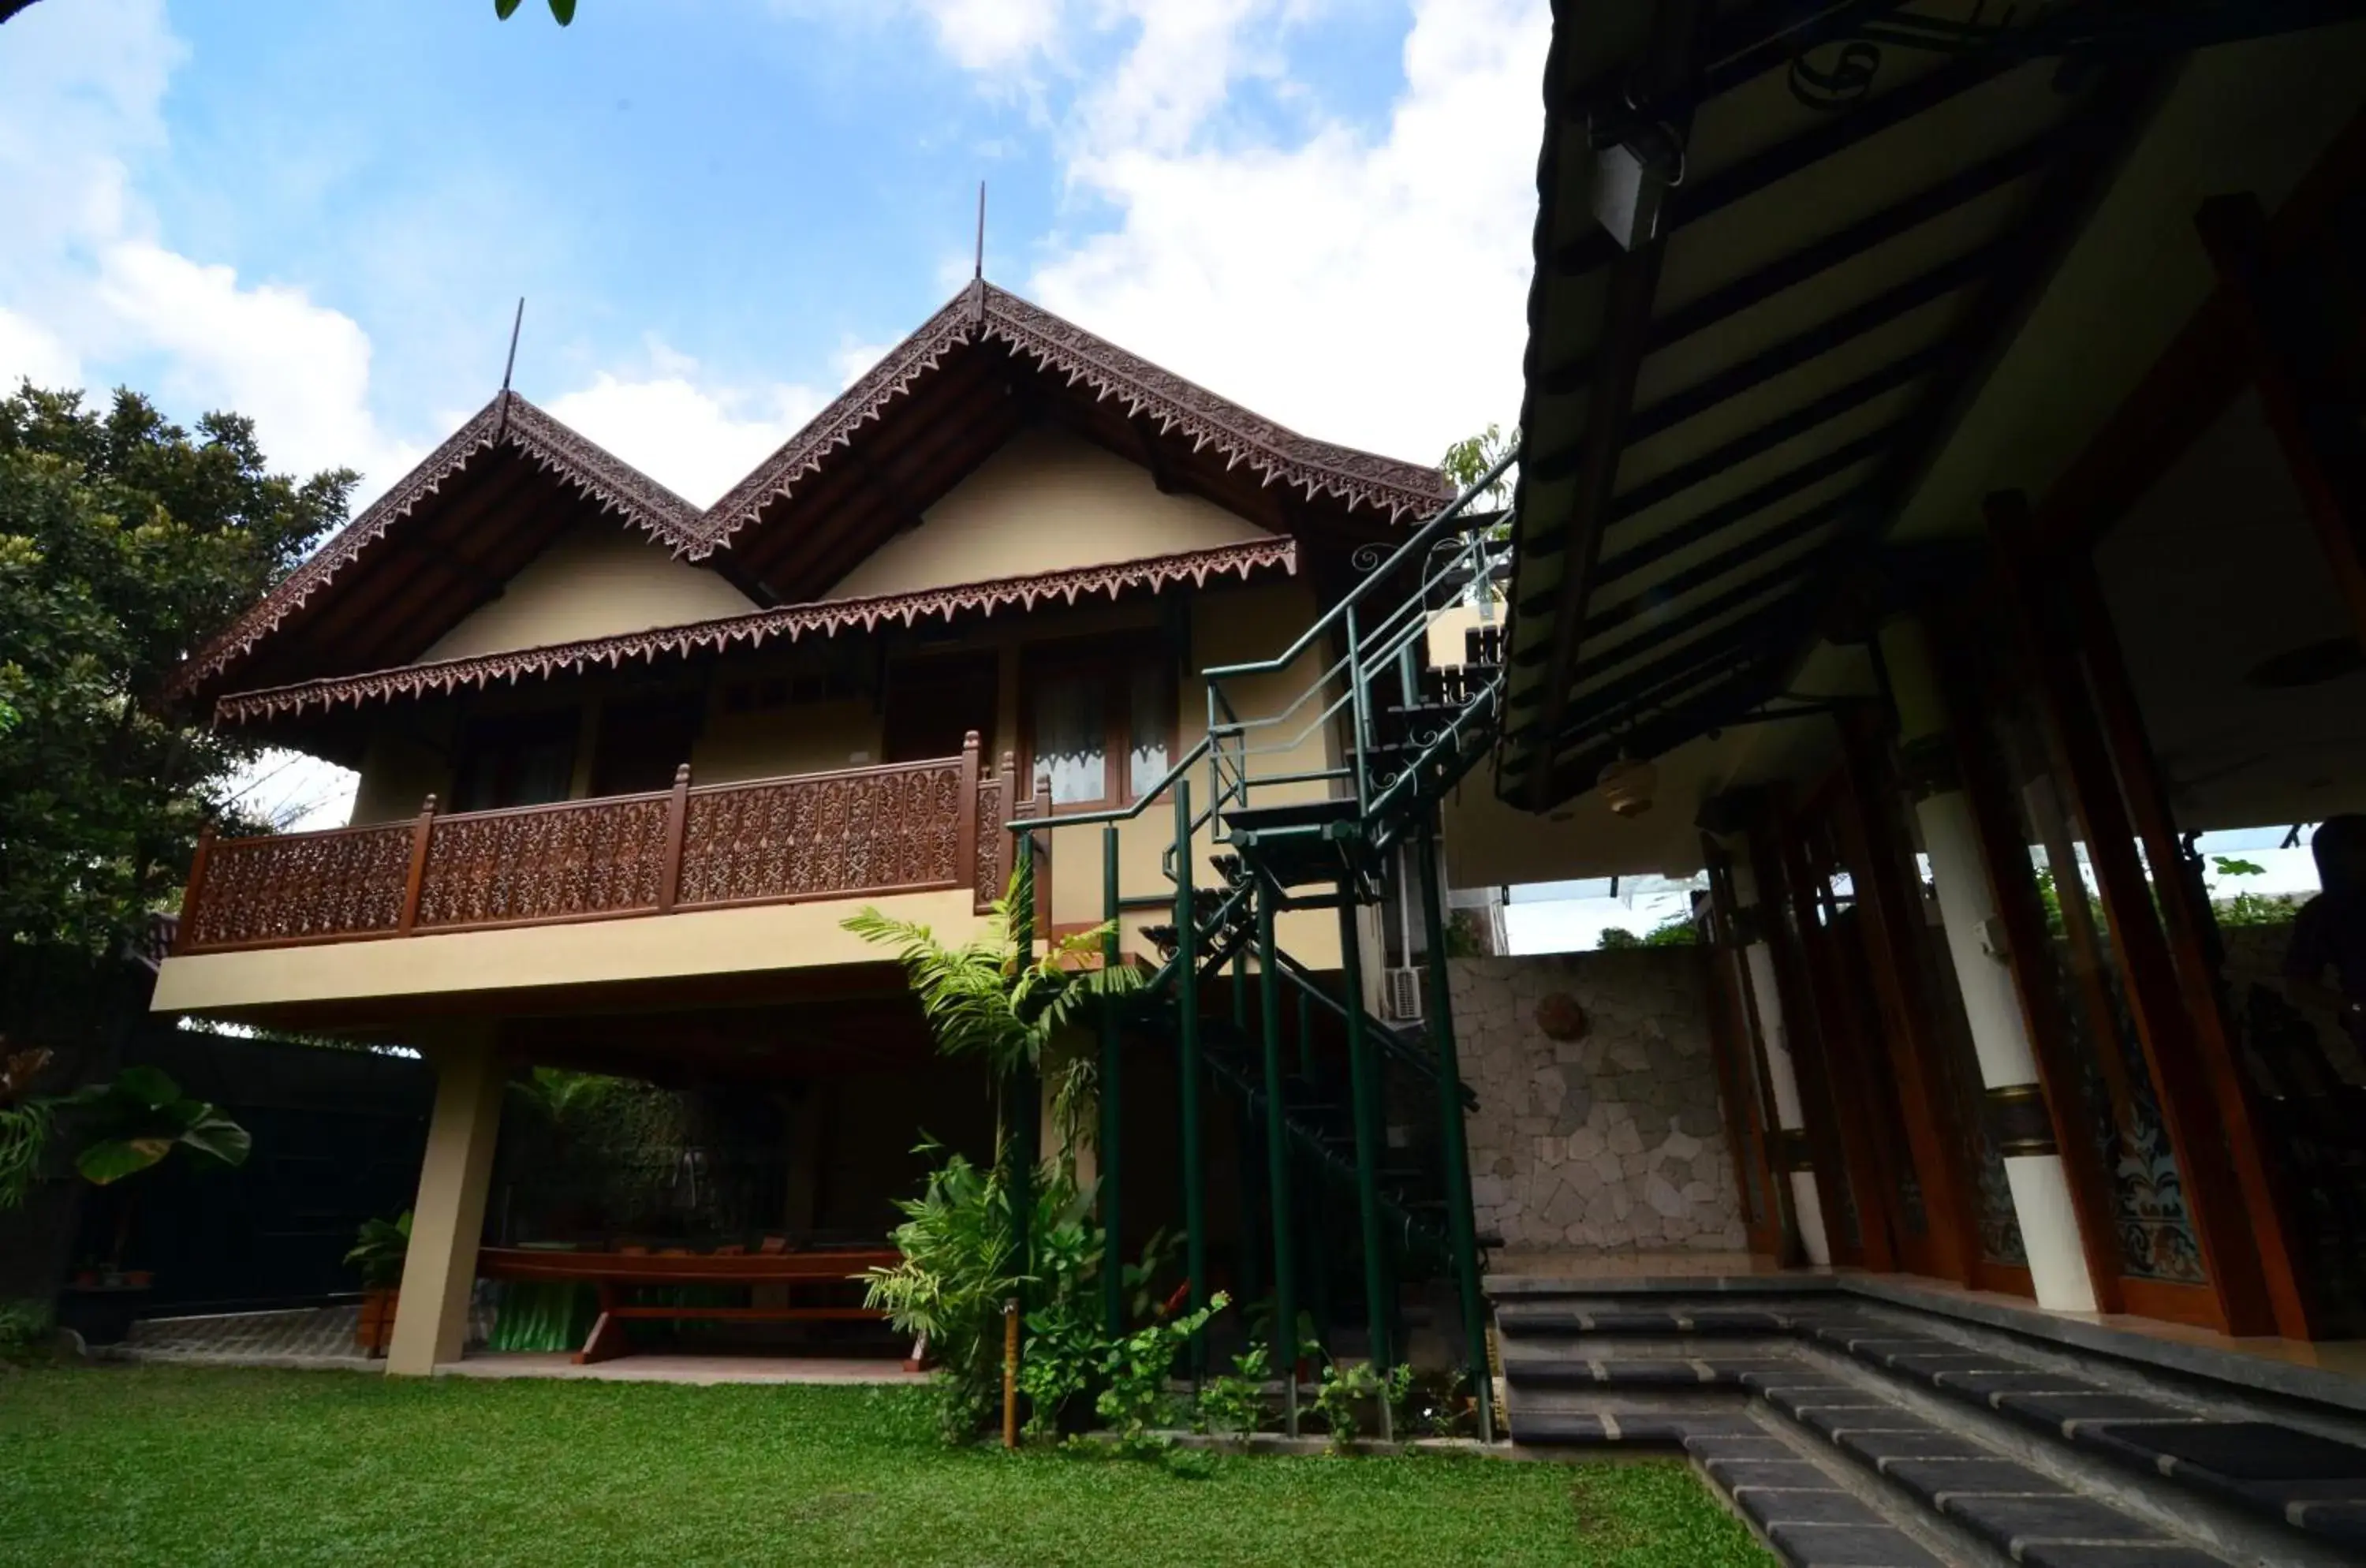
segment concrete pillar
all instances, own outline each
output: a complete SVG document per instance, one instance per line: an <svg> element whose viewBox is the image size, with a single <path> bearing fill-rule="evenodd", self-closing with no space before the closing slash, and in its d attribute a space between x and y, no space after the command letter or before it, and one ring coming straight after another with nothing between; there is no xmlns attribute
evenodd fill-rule
<svg viewBox="0 0 2366 1568"><path fill-rule="evenodd" d="M505 1082L490 1022L473 1022L440 1031L420 1046L437 1072L436 1093L403 1273L400 1305L387 1359L388 1375L428 1376L437 1364L461 1359Z"/></svg>
<svg viewBox="0 0 2366 1568"><path fill-rule="evenodd" d="M1962 998L1988 1102L2001 1106L2026 1105L2039 1097L2039 1075L2012 974L1998 945L1989 940L1996 911L1969 800L1952 782L1952 770L1942 770L1942 778L1917 801L1916 814L1936 888L1947 946ZM2038 1304L2050 1310L2095 1311L2095 1294L2061 1156L2050 1138L2040 1135L2003 1147L2001 1154ZM1946 746L1946 713L1927 642L1919 625L1900 619L1883 627L1881 644L1899 718L1901 746L1910 753Z"/></svg>
<svg viewBox="0 0 2366 1568"><path fill-rule="evenodd" d="M1759 1034L1764 1047L1778 1129L1788 1135L1778 1142L1788 1145L1804 1137L1806 1122L1794 1061L1788 1046L1773 954L1767 942L1760 938L1744 948ZM1821 1213L1816 1171L1803 1168L1786 1171L1804 1252L1811 1265L1830 1266L1832 1253ZM1732 872L1737 903L1743 908L1755 908L1760 925L1774 918L1759 896L1752 869L1744 859L1736 863Z"/></svg>

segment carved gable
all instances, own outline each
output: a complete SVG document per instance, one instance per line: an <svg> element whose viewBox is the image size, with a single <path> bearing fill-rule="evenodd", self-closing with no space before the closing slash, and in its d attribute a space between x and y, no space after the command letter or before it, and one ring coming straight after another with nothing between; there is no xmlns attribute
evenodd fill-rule
<svg viewBox="0 0 2366 1568"><path fill-rule="evenodd" d="M1166 556L1273 537L1268 531L1199 496L1162 492L1145 468L1065 432L1037 427L1010 440L926 511L919 525L887 540L830 589L828 598L909 592L952 585Z"/></svg>
<svg viewBox="0 0 2366 1568"><path fill-rule="evenodd" d="M682 559L645 535L604 519L583 523L570 529L509 579L497 597L478 607L426 649L417 662L423 663L635 632L745 614L758 606L712 570Z"/></svg>

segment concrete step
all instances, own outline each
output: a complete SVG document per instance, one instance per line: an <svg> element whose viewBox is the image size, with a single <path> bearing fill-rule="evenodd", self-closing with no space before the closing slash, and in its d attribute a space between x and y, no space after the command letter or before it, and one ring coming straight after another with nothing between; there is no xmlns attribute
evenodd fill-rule
<svg viewBox="0 0 2366 1568"><path fill-rule="evenodd" d="M2152 1395L1950 1336L1913 1332L1890 1323L1828 1323L1810 1331L1814 1340L1949 1402L1995 1413L2068 1449L2082 1458L2193 1492L2366 1561L2366 1449L2315 1432L2221 1409L2184 1393Z"/></svg>
<svg viewBox="0 0 2366 1568"><path fill-rule="evenodd" d="M2366 1449L2181 1388L2155 1388L2124 1365L2071 1371L2059 1354L2027 1353L1907 1310L1842 1303L1542 1299L1530 1292L1497 1311L1511 1436L1523 1447L1576 1452L1652 1447L1685 1451L1786 1562L1812 1563L1935 1562L2050 1568L2200 1568L2366 1562Z"/></svg>

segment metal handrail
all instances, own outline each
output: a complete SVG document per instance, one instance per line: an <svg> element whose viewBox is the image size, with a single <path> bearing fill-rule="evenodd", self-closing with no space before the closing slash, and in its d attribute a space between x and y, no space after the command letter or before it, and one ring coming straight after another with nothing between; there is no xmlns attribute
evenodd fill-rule
<svg viewBox="0 0 2366 1568"><path fill-rule="evenodd" d="M1379 582L1392 575L1401 563L1444 534L1447 525L1468 510L1473 501L1491 491L1518 457L1519 445L1515 439L1493 466L1403 544L1381 564L1300 636L1286 650L1268 660L1207 669L1202 674L1211 682L1234 676L1269 672L1287 668Z"/></svg>
<svg viewBox="0 0 2366 1568"><path fill-rule="evenodd" d="M1016 833L1127 821L1138 818L1155 802L1166 795L1199 759L1211 753L1212 738L1203 738L1181 757L1161 779L1130 806L1088 812L1064 813L1049 817L1008 821L1007 830Z"/></svg>

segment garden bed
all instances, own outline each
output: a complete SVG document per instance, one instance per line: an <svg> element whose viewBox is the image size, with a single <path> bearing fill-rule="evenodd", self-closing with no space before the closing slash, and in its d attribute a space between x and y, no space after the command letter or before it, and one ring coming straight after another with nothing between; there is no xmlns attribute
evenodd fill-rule
<svg viewBox="0 0 2366 1568"><path fill-rule="evenodd" d="M407 1564L628 1562L1064 1565L1256 1564L1363 1561L1618 1566L1761 1564L1769 1560L1681 1462L1593 1466L1513 1464L1425 1452L1403 1457L1279 1458L1199 1452L1158 1461L941 1445L923 1391L388 1379L349 1373L107 1366L0 1373L0 1496L8 1499L0 1564L144 1560L210 1564L400 1560Z"/></svg>

